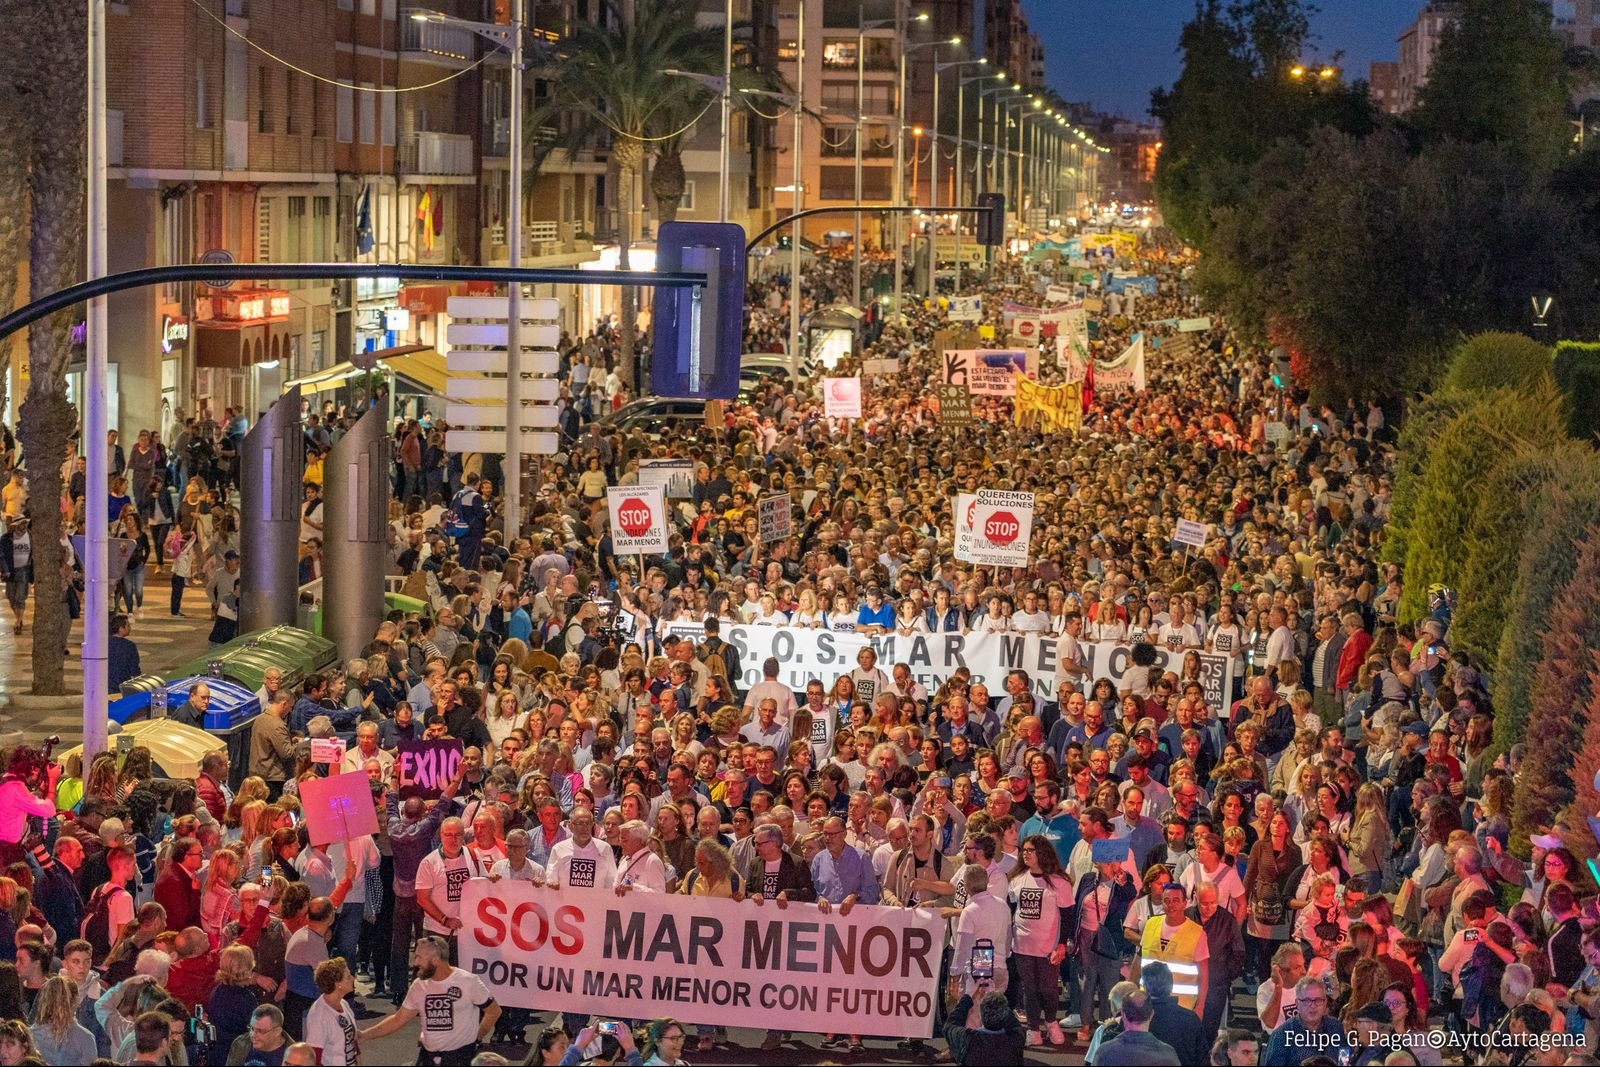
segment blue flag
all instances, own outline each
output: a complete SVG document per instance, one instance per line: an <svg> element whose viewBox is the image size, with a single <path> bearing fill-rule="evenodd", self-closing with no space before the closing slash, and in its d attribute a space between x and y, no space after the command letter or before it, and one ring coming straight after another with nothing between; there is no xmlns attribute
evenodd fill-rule
<svg viewBox="0 0 1600 1067"><path fill-rule="evenodd" d="M371 189L369 184L364 189L356 210L356 246L358 254L365 254L371 252L375 244L371 217L370 202Z"/></svg>

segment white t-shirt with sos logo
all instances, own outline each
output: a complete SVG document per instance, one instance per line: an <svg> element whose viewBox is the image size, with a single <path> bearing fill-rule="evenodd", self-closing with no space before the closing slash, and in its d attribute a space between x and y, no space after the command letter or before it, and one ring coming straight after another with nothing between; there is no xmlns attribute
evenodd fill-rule
<svg viewBox="0 0 1600 1067"><path fill-rule="evenodd" d="M471 877L487 875L489 868L477 862L471 850L465 849L454 858L445 858L439 849L432 852L419 863L415 884L419 891L426 888L429 892L434 909L447 918L461 919L461 900L464 885ZM424 924L427 933L448 934L449 930L430 915L425 915Z"/></svg>
<svg viewBox="0 0 1600 1067"><path fill-rule="evenodd" d="M452 968L444 979L416 979L410 984L402 1006L416 1013L421 1025L420 1044L429 1052L447 1052L464 1048L475 1043L482 1020L482 1009L491 999L489 992L478 978L458 968Z"/></svg>
<svg viewBox="0 0 1600 1067"><path fill-rule="evenodd" d="M570 838L556 844L551 850L546 865L547 879L563 887L613 889L616 881L616 866L614 854L610 846L592 837L587 845L580 847Z"/></svg>
<svg viewBox="0 0 1600 1067"><path fill-rule="evenodd" d="M1070 880L1062 876L1043 878L1026 871L1009 882L1009 899L1015 904L1013 938L1013 950L1019 954L1033 956L1048 956L1061 941L1059 908L1070 905L1074 900Z"/></svg>

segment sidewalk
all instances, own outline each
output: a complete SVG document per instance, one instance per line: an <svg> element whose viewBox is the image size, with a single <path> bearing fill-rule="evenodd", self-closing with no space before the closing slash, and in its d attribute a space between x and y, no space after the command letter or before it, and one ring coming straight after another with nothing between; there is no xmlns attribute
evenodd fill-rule
<svg viewBox="0 0 1600 1067"><path fill-rule="evenodd" d="M37 742L53 734L60 734L62 748L78 744L82 738L82 618L73 622L67 643L74 650L65 663L64 682L69 696L42 702L48 706L23 708L12 698L30 693L33 678L34 602L30 599L23 635L16 635L8 607L0 620L0 732L20 730L25 741ZM205 590L195 584L186 589L183 603L184 619L169 615L170 579L165 571L148 579L143 617L134 616L130 635L140 649L141 669L146 673L160 672L205 653L212 623Z"/></svg>

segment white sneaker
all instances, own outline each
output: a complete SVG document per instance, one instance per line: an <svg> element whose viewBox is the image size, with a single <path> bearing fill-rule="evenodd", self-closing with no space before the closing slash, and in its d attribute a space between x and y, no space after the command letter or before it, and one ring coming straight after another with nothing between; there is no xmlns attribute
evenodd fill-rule
<svg viewBox="0 0 1600 1067"><path fill-rule="evenodd" d="M1051 1022L1046 1029L1046 1033L1049 1043L1054 1046L1062 1046L1066 1044L1066 1038L1059 1023L1055 1022Z"/></svg>
<svg viewBox="0 0 1600 1067"><path fill-rule="evenodd" d="M1037 1047L1043 1045L1043 1037L1041 1031L1029 1029L1026 1033L1025 1044L1029 1047Z"/></svg>
<svg viewBox="0 0 1600 1067"><path fill-rule="evenodd" d="M1082 1021L1079 1013L1073 1012L1068 1015L1065 1021L1065 1027L1068 1029L1076 1029L1082 1026Z"/></svg>

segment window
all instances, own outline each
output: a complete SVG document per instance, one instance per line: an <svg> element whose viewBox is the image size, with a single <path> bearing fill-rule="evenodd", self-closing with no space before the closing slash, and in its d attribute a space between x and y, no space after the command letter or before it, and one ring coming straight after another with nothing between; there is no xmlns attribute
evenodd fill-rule
<svg viewBox="0 0 1600 1067"><path fill-rule="evenodd" d="M382 145L387 146L394 146L396 142L396 104L395 93L384 93L382 97L381 105L382 127ZM370 96L375 94L366 94Z"/></svg>
<svg viewBox="0 0 1600 1067"><path fill-rule="evenodd" d="M850 166L822 166L820 170L820 195L823 200L838 201L854 201L854 169Z"/></svg>
<svg viewBox="0 0 1600 1067"><path fill-rule="evenodd" d="M778 49L778 57L779 61L792 62L798 58L798 45L796 40L792 39L780 41Z"/></svg>
<svg viewBox="0 0 1600 1067"><path fill-rule="evenodd" d="M258 103L258 117L257 124L258 132L264 133L271 132L271 122L270 101L271 97L270 72L267 67L263 66L258 69L258 85L257 89Z"/></svg>
<svg viewBox="0 0 1600 1067"><path fill-rule="evenodd" d="M312 200L312 219L309 252L310 259L320 262L332 260L330 217L332 210L332 199L326 196L317 196Z"/></svg>
<svg viewBox="0 0 1600 1067"><path fill-rule="evenodd" d="M696 211L696 181L686 179L682 196L679 205L680 211Z"/></svg>
<svg viewBox="0 0 1600 1067"><path fill-rule="evenodd" d="M337 5L340 10L354 10L354 4L353 0L339 0Z"/></svg>
<svg viewBox="0 0 1600 1067"><path fill-rule="evenodd" d="M285 102L286 132L290 134L299 134L304 132L304 125L299 116L300 87L296 74L292 71L285 71L285 78L286 97Z"/></svg>
<svg viewBox="0 0 1600 1067"><path fill-rule="evenodd" d="M204 59L197 59L195 70L195 90L196 128L205 129L211 128L210 107Z"/></svg>
<svg viewBox="0 0 1600 1067"><path fill-rule="evenodd" d="M289 196L287 200L287 216L283 231L283 261L291 263L305 262L305 235L307 198L303 196Z"/></svg>
<svg viewBox="0 0 1600 1067"><path fill-rule="evenodd" d="M359 99L360 121L360 144L375 144L377 140L377 127L376 94L369 91L362 91ZM361 83L361 89L366 90L373 88L372 83Z"/></svg>
<svg viewBox="0 0 1600 1067"><path fill-rule="evenodd" d="M339 85L335 87L336 119L336 139L342 143L351 143L354 137L354 92L352 88L344 85Z"/></svg>
<svg viewBox="0 0 1600 1067"><path fill-rule="evenodd" d="M321 84L312 81L309 87L309 100L311 116L310 127L313 137L326 137L328 133L326 126L326 116L324 102L325 90Z"/></svg>

